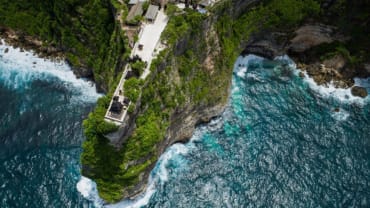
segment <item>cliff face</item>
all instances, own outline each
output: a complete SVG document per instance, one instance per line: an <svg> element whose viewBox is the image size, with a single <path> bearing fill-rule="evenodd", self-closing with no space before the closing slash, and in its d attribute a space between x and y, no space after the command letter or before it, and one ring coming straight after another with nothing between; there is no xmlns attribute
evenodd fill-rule
<svg viewBox="0 0 370 208"><path fill-rule="evenodd" d="M370 33L369 26L370 28L369 13L370 3L365 1L360 1L356 2L348 1L323 0L321 3L321 14L304 20L295 26L281 29L275 28L271 30L255 33L250 39L243 52L243 54L253 53L270 59L287 53L298 64L298 68L304 71L320 85L326 85L330 83L339 88L349 88L353 87L352 94L356 96L367 97L366 89L360 87L354 86L354 77L360 77L365 78L370 76L370 71L368 66L370 61L370 53L367 52L370 42L368 38Z"/></svg>
<svg viewBox="0 0 370 208"><path fill-rule="evenodd" d="M159 146L158 153L159 155L163 153L165 149L175 143L179 142L183 143L188 141L192 136L196 126L199 124L208 122L213 118L221 115L227 104L231 82L233 67L229 62L223 62L224 56L224 49L220 39L221 37L218 33L216 26L220 17L227 16L236 19L242 15L247 9L262 1L258 0L235 0L231 1L227 1L225 5L218 8L208 17L201 23L201 29L194 35L188 35L178 40L174 48L174 57L164 64L163 68L170 66L173 71L170 75L170 80L176 80L178 73L177 59L185 54L189 50L197 54L199 67L195 67L191 70L203 70L211 77L219 82L208 82L207 84L212 90L211 94L212 98L212 102L204 102L208 99L210 99L210 95L204 95L201 102L193 102L190 100L184 105L175 109L170 116L170 124L166 132L165 138ZM243 43L236 50L237 54L243 47ZM192 97L189 93L187 96ZM236 60L231 60L232 63ZM233 59L237 57L230 57Z"/></svg>
<svg viewBox="0 0 370 208"><path fill-rule="evenodd" d="M229 54L226 50L218 26L223 27L222 19L225 18L237 19L246 11L260 1L256 0L235 0L233 1L223 1L224 5L218 5L211 15L203 19L198 29L191 28L184 36L178 38L172 50L174 56L168 55L156 70L158 74L167 74L166 80L168 85L173 87L180 86L185 86L186 89L180 92L185 98L184 103L177 105L177 107L170 111L169 120L169 125L167 129L163 140L156 145L156 155L159 157L168 147L177 142L186 143L192 136L195 129L198 124L209 122L213 118L221 115L227 104L231 82L234 60L243 47L244 43L238 43L233 54ZM148 176L154 165L154 164L142 172L140 183L130 189L124 190L124 197L129 197L141 192L145 189L147 182ZM195 59L197 64L190 66L190 71L185 75L181 75L183 70L182 64L189 64L182 60L185 56L187 61ZM201 83L196 84L196 92L187 89L190 82L196 81L198 74L202 74ZM201 93L199 98L197 95L205 85L207 88L206 93ZM190 52L196 56L188 55ZM171 68L165 72L166 68ZM152 79L156 79L155 75Z"/></svg>
<svg viewBox="0 0 370 208"><path fill-rule="evenodd" d="M130 114L125 125L116 133L106 135L113 140L116 149L109 145L107 140L94 129L102 129L94 121L93 117L88 118L89 127L84 128L88 138L84 144L84 151L82 155L83 168L82 173L96 181L100 196L108 202L114 202L124 198L131 198L145 189L149 175L160 155L171 145L177 142L187 142L192 135L196 125L208 121L222 113L227 103L232 77L233 65L242 48L239 40L232 40L234 36L232 32L234 18L235 20L258 1L237 1L221 1L208 16L194 11L176 11L170 15L170 21L162 35L163 43L168 47L159 54L157 59L153 61L150 76L146 79L134 112Z"/></svg>
<svg viewBox="0 0 370 208"><path fill-rule="evenodd" d="M164 95L160 90L154 92L154 97L149 101L154 102L158 101L161 102L159 110L164 111L168 114L167 120L168 124L163 136L155 145L155 150L151 154L158 158L171 145L178 142L187 142L191 137L197 124L208 122L214 117L220 115L223 111L227 103L227 99L231 82L232 66L216 66L220 59L222 59L221 50L221 46L217 35L213 18L205 18L200 24L199 29L195 32L191 29L178 39L174 45L166 54L154 71L147 87L161 85L165 84L168 88L168 94ZM150 173L155 164L155 161L140 174L138 183L132 186L123 187L123 198L132 197L145 190ZM140 114L150 111L151 103L143 101L140 107ZM183 64L189 64L184 60L192 60L197 63L189 67L189 71L183 74ZM131 162L136 165L143 163L151 157L145 159L141 158ZM173 107L169 104L162 100L173 99L178 101ZM195 83L198 76L203 76L204 83ZM207 85L206 93L201 93L203 85ZM184 99L178 102L180 96ZM194 95L200 93L198 98ZM195 55L189 55L190 51ZM176 87L179 91L175 92ZM189 83L194 83L194 86Z"/></svg>

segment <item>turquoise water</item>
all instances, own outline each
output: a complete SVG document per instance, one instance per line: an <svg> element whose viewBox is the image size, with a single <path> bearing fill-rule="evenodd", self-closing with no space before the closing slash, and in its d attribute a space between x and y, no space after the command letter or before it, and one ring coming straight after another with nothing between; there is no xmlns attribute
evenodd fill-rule
<svg viewBox="0 0 370 208"><path fill-rule="evenodd" d="M176 154L166 162L166 182L160 183L162 179L156 180L156 191L149 201L148 207L370 207L370 110L369 102L351 97L348 91L340 90L329 92L314 86L309 82L299 77L289 61L273 62L250 56L244 59L239 58L234 71L231 98L230 103L222 117L205 126L199 127L190 144L175 147L184 149L185 154ZM153 174L153 178L164 173L158 167ZM368 80L363 80L363 84L369 85ZM340 111L336 112L337 107Z"/></svg>
<svg viewBox="0 0 370 208"><path fill-rule="evenodd" d="M68 66L62 63L55 63L36 58L30 53L21 53L17 50L11 49L7 54L3 53L5 47L3 45L0 49L0 161L0 207L4 208L25 207L76 207L89 206L89 202L79 195L76 185L80 177L80 164L79 159L81 152L81 144L84 138L81 123L84 117L92 110L99 95L95 91L94 86L85 81L76 79Z"/></svg>
<svg viewBox="0 0 370 208"><path fill-rule="evenodd" d="M161 157L151 175L147 192L134 201L124 201L111 207L309 207L370 207L370 116L369 99L364 100L351 97L348 91L331 89L319 88L307 79L300 78L291 62L286 59L282 61L268 61L248 55L245 59L239 58L235 66L230 101L223 115L206 125L198 127L191 141L187 144L177 144L168 149ZM76 185L80 178L80 166L79 159L83 137L81 122L94 105L99 96L90 83L75 78L67 66L61 63L46 62L29 54L25 55L13 50L7 54L3 53L4 47L0 47L0 187L0 207L92 207L92 203L85 199L78 193ZM99 201L94 192L88 198L99 205ZM362 84L370 88L370 80L357 80ZM87 190L91 182L86 181L80 185Z"/></svg>

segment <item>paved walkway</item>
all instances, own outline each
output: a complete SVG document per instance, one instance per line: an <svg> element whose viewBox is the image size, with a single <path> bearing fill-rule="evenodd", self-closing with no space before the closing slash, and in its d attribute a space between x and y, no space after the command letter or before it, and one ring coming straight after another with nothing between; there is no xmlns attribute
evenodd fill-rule
<svg viewBox="0 0 370 208"><path fill-rule="evenodd" d="M138 55L143 61L148 63L148 64L141 77L143 79L144 79L149 75L150 71L150 65L155 55L154 51L160 49L158 46L160 40L161 34L165 28L168 22L168 18L162 9L158 13L157 17L154 23L146 23L143 28L141 35L138 41L133 50L134 52L133 56L134 55ZM143 45L143 49L141 50L138 49L138 45Z"/></svg>
<svg viewBox="0 0 370 208"><path fill-rule="evenodd" d="M163 10L160 10L154 23L149 23L145 24L142 30L139 35L139 41L135 44L134 48L131 53L131 57L138 55L145 62L147 62L147 66L142 75L141 74L141 78L144 79L150 74L150 65L153 59L159 51L163 49L160 43L161 34L165 28L168 22L168 18L165 14ZM120 114L111 113L110 109L113 102L113 99L112 99L105 115L105 120L112 122L118 125L122 125L127 113L127 108L124 108ZM123 88L125 80L126 75L129 69L130 69L129 65L126 65L118 86L117 86L113 96L118 96L120 102L123 102L124 96L124 92ZM143 44L143 50L138 50L138 45ZM157 49L157 53L153 52Z"/></svg>
<svg viewBox="0 0 370 208"><path fill-rule="evenodd" d="M123 88L126 76L129 68L127 64L126 66L119 83L116 89L110 102L110 104L106 112L105 116L105 120L108 121L113 122L117 125L121 125L123 122L127 113L127 108L123 108L120 114L116 114L111 112L110 109L112 105L114 96L118 96L119 97L118 101L122 103L123 103L124 97L124 93Z"/></svg>

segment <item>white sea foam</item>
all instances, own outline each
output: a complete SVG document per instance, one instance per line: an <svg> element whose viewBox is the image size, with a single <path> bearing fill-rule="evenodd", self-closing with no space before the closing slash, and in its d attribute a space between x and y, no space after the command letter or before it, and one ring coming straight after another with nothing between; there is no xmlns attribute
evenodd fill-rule
<svg viewBox="0 0 370 208"><path fill-rule="evenodd" d="M232 90L232 94L236 93L240 91L240 88L237 86L233 86Z"/></svg>
<svg viewBox="0 0 370 208"><path fill-rule="evenodd" d="M284 56L279 56L274 59L275 60L285 62L287 65L288 63L288 66L292 68L296 68L296 65L294 61L287 55L282 55Z"/></svg>
<svg viewBox="0 0 370 208"><path fill-rule="evenodd" d="M247 76L248 79L251 80L259 82L264 82L263 79L264 78L259 77L259 75L255 73L248 73Z"/></svg>
<svg viewBox="0 0 370 208"><path fill-rule="evenodd" d="M149 179L148 186L144 193L133 200L125 200L115 204L106 205L106 207L111 208L134 208L141 207L147 204L155 192L157 187L164 185L164 183L168 181L169 175L167 168L168 165L171 160L179 160L182 155L186 155L189 150L189 146L182 144L175 144L169 148L159 159L156 166L153 170Z"/></svg>
<svg viewBox="0 0 370 208"><path fill-rule="evenodd" d="M357 86L361 86L367 89L368 93L370 89L370 77L367 78L356 78L354 79L356 87Z"/></svg>
<svg viewBox="0 0 370 208"><path fill-rule="evenodd" d="M11 46L7 45L3 40L1 40L3 44L0 47L0 78L4 85L13 89L17 89L28 88L31 82L37 80L57 79L64 83L68 87L73 87L73 93L77 95L78 99L89 102L95 102L101 95L97 93L93 83L83 79L77 79L70 68L65 62L48 60L40 58L31 51L21 52L19 48L15 49ZM4 53L6 48L8 48L8 52Z"/></svg>
<svg viewBox="0 0 370 208"><path fill-rule="evenodd" d="M246 67L242 67L237 71L237 75L240 77L244 78L247 71L247 68Z"/></svg>
<svg viewBox="0 0 370 208"><path fill-rule="evenodd" d="M80 192L83 197L93 202L94 202L94 206L100 208L98 207L103 207L103 200L101 200L98 194L96 183L90 179L83 176L82 176L80 180L77 184L76 186L78 191Z"/></svg>
<svg viewBox="0 0 370 208"><path fill-rule="evenodd" d="M339 109L339 111L334 111L332 114L332 116L335 120L339 121L343 121L347 120L350 114L346 111L342 109Z"/></svg>
<svg viewBox="0 0 370 208"><path fill-rule="evenodd" d="M341 88L337 88L333 85L335 84L330 83L326 86L322 85L317 85L317 83L312 79L314 78L309 77L305 71L304 73L305 77L304 79L306 83L308 83L309 87L320 94L323 97L332 97L338 100L343 103L353 103L364 104L367 100L368 102L369 98L363 98L357 97L352 95L351 90L350 88L346 89ZM356 84L356 85L361 86L363 85Z"/></svg>
<svg viewBox="0 0 370 208"><path fill-rule="evenodd" d="M310 88L317 92L323 97L332 97L344 103L354 103L363 104L369 100L369 95L366 99L358 97L352 95L351 90L350 88L346 89L340 88L336 88L333 83L329 83L327 86L321 85L317 85L317 83L312 79L314 78L309 77L305 71L304 74L304 81L308 84ZM298 75L300 71L297 67L295 63L286 55L278 57L274 60L287 61L288 65L293 69L295 69L295 73L298 77ZM370 90L370 79L364 79L356 78L355 81L355 85L360 86L367 88L368 93Z"/></svg>
<svg viewBox="0 0 370 208"><path fill-rule="evenodd" d="M237 76L244 78L248 69L249 68L247 68L250 61L258 61L263 60L263 58L258 56L253 55L249 55L244 57L241 56L237 59L234 65L234 70Z"/></svg>

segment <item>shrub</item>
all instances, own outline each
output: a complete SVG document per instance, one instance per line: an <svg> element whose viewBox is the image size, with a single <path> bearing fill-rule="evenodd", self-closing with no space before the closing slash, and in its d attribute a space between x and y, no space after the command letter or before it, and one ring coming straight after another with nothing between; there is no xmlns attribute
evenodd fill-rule
<svg viewBox="0 0 370 208"><path fill-rule="evenodd" d="M137 77L140 77L143 72L144 72L146 65L147 64L142 61L136 61L135 63L131 64L131 67L133 71Z"/></svg>
<svg viewBox="0 0 370 208"><path fill-rule="evenodd" d="M124 82L124 92L125 96L126 96L134 103L136 102L140 94L142 82L143 81L134 77L132 77Z"/></svg>

